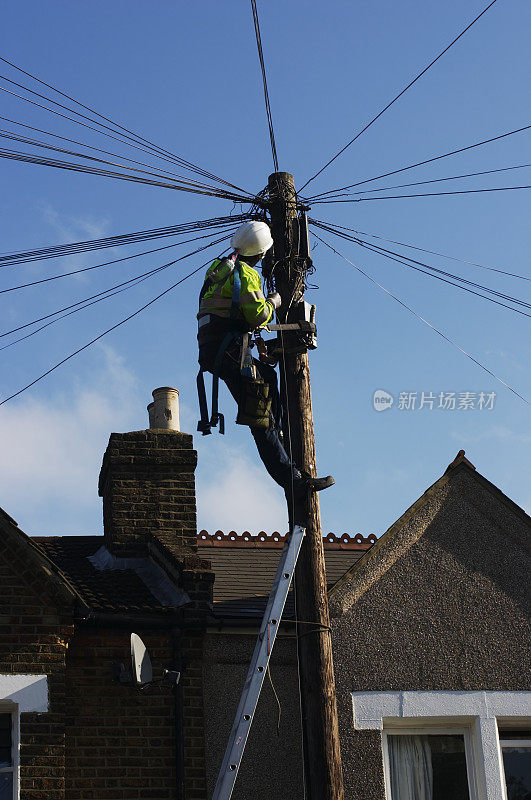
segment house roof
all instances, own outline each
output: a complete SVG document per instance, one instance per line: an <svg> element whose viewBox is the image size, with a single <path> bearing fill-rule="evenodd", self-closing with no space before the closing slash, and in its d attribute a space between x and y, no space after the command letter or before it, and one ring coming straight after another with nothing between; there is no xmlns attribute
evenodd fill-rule
<svg viewBox="0 0 531 800"><path fill-rule="evenodd" d="M436 513L437 499L442 490L447 491L449 486L456 487L463 495L470 492L470 486L476 501L481 506L481 492L485 491L492 496L497 513L498 521L503 520L505 533L525 547L529 540L529 532L531 528L531 519L527 513L487 479L476 471L476 467L466 458L464 450L460 450L454 460L450 463L441 477L431 485L377 541L376 545L365 553L342 575L329 592L331 614L337 616L343 613L377 580L392 566L403 551L413 544L415 539L405 534L409 524L416 515ZM421 535L424 527L420 526L416 536ZM508 526L506 521L512 517L514 523ZM493 522L493 511L491 507L489 514ZM522 536L517 529L525 532ZM433 502L433 508L427 512Z"/></svg>
<svg viewBox="0 0 531 800"><path fill-rule="evenodd" d="M210 561L215 574L214 591L214 614L228 620L232 618L255 618L263 613L274 578L281 552L287 535L282 535L277 532L269 535L262 532L255 537L246 532L240 535L233 532L226 534L219 531L211 535L202 530L198 536L198 555ZM331 533L324 537L324 548L328 588L332 587L338 580L376 541L374 534L366 538L359 534L352 536L345 534L338 536ZM293 599L290 592L283 617L294 617Z"/></svg>
<svg viewBox="0 0 531 800"><path fill-rule="evenodd" d="M53 597L68 604L83 603L83 599L76 590L75 586L69 580L68 575L61 570L56 562L37 546L35 540L31 538L20 529L16 521L0 508L0 531L2 535L2 542L7 552L11 557L15 556L24 566L22 577L30 582L34 590L42 595L48 590Z"/></svg>
<svg viewBox="0 0 531 800"><path fill-rule="evenodd" d="M255 537L246 532L242 534L217 532L211 535L202 530L198 535L198 557L211 562L215 574L214 593L214 612L216 617L229 620L247 618L253 621L263 613L286 535L261 533ZM139 612L172 611L174 607L163 605L153 594L133 569L98 570L89 559L104 543L104 536L78 536L44 537L38 536L31 540L68 580L91 609L104 612ZM370 537L328 534L324 539L328 586L332 587L341 576L376 540L375 535ZM293 601L289 598L285 616L293 616Z"/></svg>
<svg viewBox="0 0 531 800"><path fill-rule="evenodd" d="M324 545L328 590L334 613L339 613L352 603L357 591L361 592L393 563L398 552L401 532L414 515L425 512L435 495L451 482L459 484L459 491L464 491L460 476L464 476L476 494L481 488L491 493L501 514L515 514L528 531L531 520L525 512L478 472L462 450L443 474L388 530L381 538L330 534L324 537ZM27 537L6 514L1 512L0 524L21 536L33 559L39 560L56 583L61 583L84 604L96 611L123 612L157 612L174 610L174 606L157 598L157 592L133 569L100 570L89 560L104 544L104 536ZM214 592L214 616L222 620L249 620L252 624L263 613L286 535L261 533L257 535L217 532L212 535L202 530L198 535L198 563L203 570L211 563L215 575ZM169 577L178 582L177 565L167 558L161 562ZM293 598L289 596L284 615L285 620L294 616ZM172 555L171 542L157 542L156 555L162 547L167 555ZM517 536L517 531L511 529L506 535Z"/></svg>
<svg viewBox="0 0 531 800"><path fill-rule="evenodd" d="M89 560L104 544L104 536L77 536L43 537L38 536L32 539L48 557L66 575L90 608L97 611L116 612L149 612L167 610L165 606L153 595L134 569L99 570Z"/></svg>

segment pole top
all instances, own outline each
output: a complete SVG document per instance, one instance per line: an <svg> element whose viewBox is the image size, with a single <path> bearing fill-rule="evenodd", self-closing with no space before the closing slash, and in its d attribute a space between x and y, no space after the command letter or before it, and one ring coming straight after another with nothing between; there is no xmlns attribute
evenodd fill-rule
<svg viewBox="0 0 531 800"><path fill-rule="evenodd" d="M275 179L279 180L285 183L289 183L294 184L294 178L292 174L285 172L277 172L271 174L268 179L269 184L275 182Z"/></svg>

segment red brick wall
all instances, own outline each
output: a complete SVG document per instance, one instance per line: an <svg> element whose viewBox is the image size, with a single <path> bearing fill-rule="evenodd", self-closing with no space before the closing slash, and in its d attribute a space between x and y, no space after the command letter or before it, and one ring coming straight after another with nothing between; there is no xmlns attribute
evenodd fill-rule
<svg viewBox="0 0 531 800"><path fill-rule="evenodd" d="M191 435L178 432L163 432L148 430L111 435L100 474L99 492L103 499L105 544L112 553L125 556L146 555L146 543L152 532L170 533L174 546L184 554L196 551L196 513L194 471L197 463L197 456Z"/></svg>
<svg viewBox="0 0 531 800"><path fill-rule="evenodd" d="M130 631L103 629L77 630L67 658L68 727L67 750L67 800L134 800L141 798L168 800L175 798L175 735L172 691L168 685L156 686L139 691L130 686L117 683L113 678L113 662L123 662L129 667ZM141 633L151 655L155 677L160 677L164 667L168 667L172 659L171 643L166 635Z"/></svg>
<svg viewBox="0 0 531 800"><path fill-rule="evenodd" d="M168 682L140 691L113 681L113 662L128 662L130 630L79 628L68 653L67 664L68 713L67 718L67 800L174 800L177 796L176 771L176 740L174 694ZM201 674L202 635L184 636L182 689L184 710L184 743L186 800L206 800L204 756L203 705ZM152 632L139 630L151 656L155 678L161 677L163 669L173 664L173 644L170 631Z"/></svg>
<svg viewBox="0 0 531 800"><path fill-rule="evenodd" d="M17 534L10 536L2 530L2 544L0 551L0 673L13 674L46 674L48 678L49 708L47 713L21 713L21 800L65 800L65 718L66 708L65 685L65 662L68 644L73 632L71 609L50 591L50 583L42 569L24 550L24 545L16 541Z"/></svg>

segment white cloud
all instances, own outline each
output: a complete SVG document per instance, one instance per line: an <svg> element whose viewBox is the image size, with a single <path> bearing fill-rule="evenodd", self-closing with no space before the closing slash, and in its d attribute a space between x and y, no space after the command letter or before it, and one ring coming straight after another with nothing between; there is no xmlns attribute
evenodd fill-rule
<svg viewBox="0 0 531 800"><path fill-rule="evenodd" d="M526 433L517 432L512 430L506 426L500 425L494 425L478 433L471 433L452 431L452 437L462 443L468 444L491 440L512 443L517 443L526 444L531 442L531 435Z"/></svg>
<svg viewBox="0 0 531 800"><path fill-rule="evenodd" d="M45 221L52 227L54 231L60 235L65 242L71 241L74 237L84 236L91 239L99 238L103 237L108 227L109 221L107 218L98 218L90 216L77 217L73 217L61 214L48 203L41 203L39 207Z"/></svg>
<svg viewBox="0 0 531 800"><path fill-rule="evenodd" d="M485 354L488 356L494 356L499 358L508 362L511 367L519 370L523 370L524 366L517 358L512 352L499 348L493 349L485 350Z"/></svg>
<svg viewBox="0 0 531 800"><path fill-rule="evenodd" d="M103 238L108 234L109 219L90 216L69 216L60 213L48 203L39 203L39 209L44 220L58 236L59 244ZM87 264L87 254L82 254L69 256L62 259L62 264L69 268L81 268ZM85 280L86 276L75 276L77 280ZM105 253L110 253L112 249L105 249Z"/></svg>
<svg viewBox="0 0 531 800"><path fill-rule="evenodd" d="M198 529L204 529L213 534L216 530L257 533L263 530L268 533L275 531L283 533L288 529L286 504L283 492L268 475L256 454L256 460L251 460L240 448L219 440L208 442L208 449L201 447L197 481Z"/></svg>
<svg viewBox="0 0 531 800"><path fill-rule="evenodd" d="M98 349L102 355L102 365L88 387L79 384L69 391L65 391L46 400L25 396L0 408L0 484L1 490L0 505L20 523L21 527L31 534L102 533L101 529L94 527L101 515L101 502L97 494L97 481L103 455L110 431L138 429L138 412L145 404L137 397L136 380L113 349L101 344Z"/></svg>
<svg viewBox="0 0 531 800"><path fill-rule="evenodd" d="M112 347L98 342L99 357L96 370L85 370L81 380L46 399L36 399L29 394L0 407L0 506L19 522L21 528L31 535L102 535L101 502L97 492L98 477L103 455L111 432L137 430L147 427L146 406L150 399L141 392L136 376ZM235 445L233 441L209 438L207 443L196 436L194 441L200 452L196 476L199 529L260 532L286 531L288 527L284 494L266 473L250 438L248 448ZM196 410L181 405L182 430L189 431L195 428Z"/></svg>

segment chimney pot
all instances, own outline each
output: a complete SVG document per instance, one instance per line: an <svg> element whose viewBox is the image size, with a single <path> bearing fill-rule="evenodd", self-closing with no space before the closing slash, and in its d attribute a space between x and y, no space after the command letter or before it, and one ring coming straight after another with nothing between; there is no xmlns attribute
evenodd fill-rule
<svg viewBox="0 0 531 800"><path fill-rule="evenodd" d="M153 402L147 406L149 417L149 425L150 429L180 431L179 406L179 391L172 387L160 387L152 391L153 398Z"/></svg>

